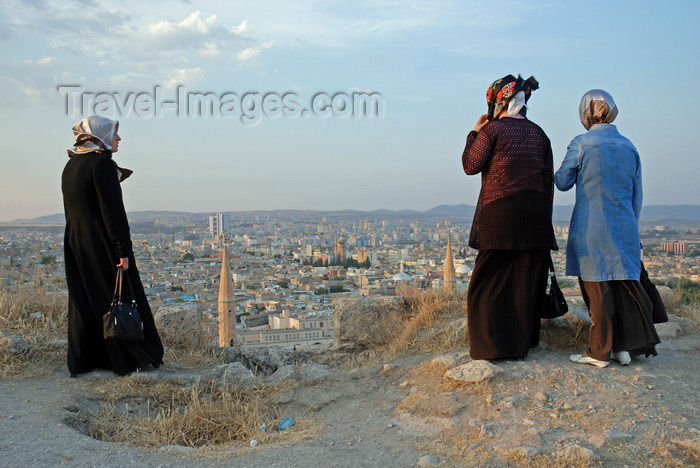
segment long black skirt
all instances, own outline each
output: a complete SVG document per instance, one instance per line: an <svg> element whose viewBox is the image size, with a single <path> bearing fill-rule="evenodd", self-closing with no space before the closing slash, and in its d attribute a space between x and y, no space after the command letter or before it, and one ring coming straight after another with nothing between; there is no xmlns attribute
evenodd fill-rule
<svg viewBox="0 0 700 468"><path fill-rule="evenodd" d="M504 359L523 358L527 355L529 348L538 344L540 327L539 308L546 293L550 255L549 250L494 250L479 250L468 289L468 333L470 348L470 354L473 359Z"/></svg>

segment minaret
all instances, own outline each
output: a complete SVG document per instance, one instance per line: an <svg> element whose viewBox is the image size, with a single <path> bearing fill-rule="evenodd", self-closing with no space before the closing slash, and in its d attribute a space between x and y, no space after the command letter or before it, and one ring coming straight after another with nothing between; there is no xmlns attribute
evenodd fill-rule
<svg viewBox="0 0 700 468"><path fill-rule="evenodd" d="M219 330L219 347L226 347L235 345L235 297L231 274L228 261L226 245L224 241L223 246L222 265L220 277L220 282L218 302Z"/></svg>
<svg viewBox="0 0 700 468"><path fill-rule="evenodd" d="M443 290L451 292L455 290L456 286L456 282L455 271L451 249L451 237L448 231L448 239L446 257L444 267Z"/></svg>

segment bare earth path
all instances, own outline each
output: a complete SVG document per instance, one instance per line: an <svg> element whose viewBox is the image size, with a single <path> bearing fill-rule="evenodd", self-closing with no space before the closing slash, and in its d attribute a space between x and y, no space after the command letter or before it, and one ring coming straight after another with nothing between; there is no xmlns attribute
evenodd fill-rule
<svg viewBox="0 0 700 468"><path fill-rule="evenodd" d="M315 437L290 445L247 447L204 451L194 450L168 451L150 450L95 440L78 432L64 422L74 404L83 396L91 378L70 379L63 367L41 378L0 380L0 466L23 466L284 467L394 467L429 466L424 455L433 455L432 462L440 466L663 466L696 466L700 458L700 338L697 327L682 321L675 324L682 333L663 337L657 357L636 359L626 368L613 363L604 370L568 362L569 350L535 349L526 360L495 363L502 372L489 382L466 385L449 384L441 377L446 368L430 363L432 356L404 356L389 367L377 366L345 372L338 370L329 378L276 395L275 399L289 416L314 419L322 428Z"/></svg>

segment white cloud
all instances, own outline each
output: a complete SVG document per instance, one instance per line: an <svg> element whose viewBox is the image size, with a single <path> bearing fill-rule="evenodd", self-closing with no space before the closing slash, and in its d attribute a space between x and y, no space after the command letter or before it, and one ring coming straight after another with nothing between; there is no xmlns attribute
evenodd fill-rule
<svg viewBox="0 0 700 468"><path fill-rule="evenodd" d="M132 34L132 39L151 51L170 52L177 50L198 50L201 56L217 58L222 48L235 50L244 39L243 34L248 29L245 21L237 27L228 28L222 25L213 14L205 18L200 11L195 11L181 21L159 21L146 26L139 29Z"/></svg>
<svg viewBox="0 0 700 468"><path fill-rule="evenodd" d="M264 50L268 49L273 46L275 41L270 41L259 46L247 48L242 51L238 53L238 57L241 61L245 61L253 58L257 56Z"/></svg>
<svg viewBox="0 0 700 468"><path fill-rule="evenodd" d="M201 47L199 51L199 55L205 57L214 59L219 57L221 53L221 49L217 43L212 41L213 42L208 42L204 43L202 49Z"/></svg>
<svg viewBox="0 0 700 468"><path fill-rule="evenodd" d="M54 57L49 56L36 60L25 60L26 65L34 65L47 66L52 65L56 62L56 58Z"/></svg>
<svg viewBox="0 0 700 468"><path fill-rule="evenodd" d="M188 17L178 23L171 21L161 21L145 28L144 35L147 40L150 39L157 42L179 40L182 36L197 35L207 35L216 21L216 15L212 15L206 19L202 19L200 11L195 11Z"/></svg>
<svg viewBox="0 0 700 468"><path fill-rule="evenodd" d="M186 68L174 70L163 82L164 87L172 89L180 85L187 86L191 86L197 83L204 81L206 74L200 67L189 69Z"/></svg>

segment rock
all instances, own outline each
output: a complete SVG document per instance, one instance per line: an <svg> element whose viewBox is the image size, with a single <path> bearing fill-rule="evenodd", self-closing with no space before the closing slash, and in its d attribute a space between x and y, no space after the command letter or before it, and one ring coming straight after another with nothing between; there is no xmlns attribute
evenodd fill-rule
<svg viewBox="0 0 700 468"><path fill-rule="evenodd" d="M578 458L588 462L599 460L599 456L593 451L587 448L577 445L567 447L562 450L557 452L557 455L570 458Z"/></svg>
<svg viewBox="0 0 700 468"><path fill-rule="evenodd" d="M514 451L519 455L526 458L531 458L536 456L540 454L540 450L538 448L526 446L521 446L514 449Z"/></svg>
<svg viewBox="0 0 700 468"><path fill-rule="evenodd" d="M447 369L472 361L468 351L463 351L461 352L452 352L440 355L434 358L431 362L437 364L444 365Z"/></svg>
<svg viewBox="0 0 700 468"><path fill-rule="evenodd" d="M684 333L683 330L679 324L668 321L670 322L660 323L654 325L659 336L659 338L664 339L674 338L680 336Z"/></svg>
<svg viewBox="0 0 700 468"><path fill-rule="evenodd" d="M672 302L674 293L672 289L667 286L656 285L657 291L658 291L663 303L666 304Z"/></svg>
<svg viewBox="0 0 700 468"><path fill-rule="evenodd" d="M419 467L426 467L438 465L440 464L440 459L432 455L424 455L419 458L417 465Z"/></svg>
<svg viewBox="0 0 700 468"><path fill-rule="evenodd" d="M537 401L544 402L550 401L550 397L544 392L540 391L535 394L534 397Z"/></svg>
<svg viewBox="0 0 700 468"><path fill-rule="evenodd" d="M188 446L176 445L169 445L165 446L162 446L157 449L160 451L176 451L187 452L193 450L193 448Z"/></svg>
<svg viewBox="0 0 700 468"><path fill-rule="evenodd" d="M234 362L240 362L247 368L252 370L255 375L269 376L273 374L282 366L300 364L308 361L312 354L307 352L290 348L274 346L268 347L240 346L242 347L231 347L221 348L225 354L225 361L229 363ZM326 351L325 354L331 354Z"/></svg>
<svg viewBox="0 0 700 468"><path fill-rule="evenodd" d="M588 311L585 307L570 307L569 312L560 318L565 322L571 325L575 325L581 322L587 329L592 324L591 320L590 315Z"/></svg>
<svg viewBox="0 0 700 468"><path fill-rule="evenodd" d="M588 439L588 443L595 448L599 449L603 447L607 442L606 438L602 435L598 434L591 436Z"/></svg>
<svg viewBox="0 0 700 468"><path fill-rule="evenodd" d="M180 346L189 344L200 345L203 339L202 332L202 308L200 303L177 303L175 304L168 304L160 306L154 316L155 323L162 338L164 343L170 346Z"/></svg>
<svg viewBox="0 0 700 468"><path fill-rule="evenodd" d="M392 296L373 296L371 297L346 297L333 300L334 334L334 347L339 348L345 348L351 345L358 347L374 347L388 343L403 329L400 325L407 314L407 306L405 301L402 297Z"/></svg>
<svg viewBox="0 0 700 468"><path fill-rule="evenodd" d="M497 433L500 428L500 426L496 424L485 424L481 426L479 436L480 438L485 437L493 436Z"/></svg>
<svg viewBox="0 0 700 468"><path fill-rule="evenodd" d="M700 455L700 438L694 438L696 439L678 440L672 440L673 443L689 449L693 451L696 455Z"/></svg>
<svg viewBox="0 0 700 468"><path fill-rule="evenodd" d="M613 442L628 441L634 439L634 436L635 435L619 431L609 429L604 431L604 435L608 442Z"/></svg>
<svg viewBox="0 0 700 468"><path fill-rule="evenodd" d="M443 375L446 377L455 380L463 382L475 383L489 380L497 374L502 372L502 370L487 361L481 360L472 361L449 370Z"/></svg>
<svg viewBox="0 0 700 468"><path fill-rule="evenodd" d="M256 384L256 379L252 372L241 363L239 362L235 362L224 365L224 371L221 379L222 383L228 383L241 388L253 388Z"/></svg>
<svg viewBox="0 0 700 468"><path fill-rule="evenodd" d="M14 356L19 356L24 354L30 350L30 345L23 339L17 335L11 335L0 338L0 347L7 353Z"/></svg>
<svg viewBox="0 0 700 468"><path fill-rule="evenodd" d="M332 373L327 366L313 363L306 363L295 366L296 365L286 365L281 367L269 377L270 383L279 383L292 379L296 380L315 381L320 380L328 376L332 375Z"/></svg>

